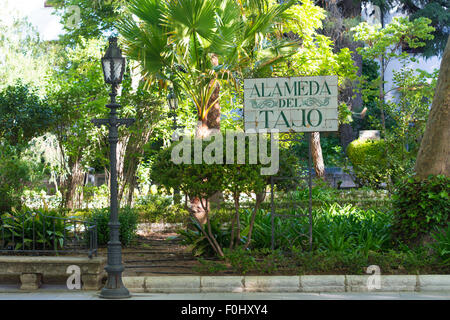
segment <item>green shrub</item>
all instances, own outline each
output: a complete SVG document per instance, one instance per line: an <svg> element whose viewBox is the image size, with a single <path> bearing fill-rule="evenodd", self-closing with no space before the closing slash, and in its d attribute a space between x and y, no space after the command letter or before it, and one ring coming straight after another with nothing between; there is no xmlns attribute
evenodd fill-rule
<svg viewBox="0 0 450 320"><path fill-rule="evenodd" d="M412 244L422 240L424 235L429 235L433 229L446 227L450 220L450 201L448 193L450 189L450 178L441 175L433 176L429 175L428 179L419 179L416 177L411 177L397 184L393 197L393 204L395 212L393 228L394 237L399 241Z"/></svg>
<svg viewBox="0 0 450 320"><path fill-rule="evenodd" d="M386 148L384 140L365 140L357 139L349 144L346 150L348 156L353 166L353 173L357 183L363 186L379 187L381 183L389 181L387 172L388 166L385 154L385 148Z"/></svg>
<svg viewBox="0 0 450 320"><path fill-rule="evenodd" d="M0 213L10 211L13 206L17 208L21 206L21 198L22 192L26 184L30 182L30 168L28 163L16 157L10 157L0 154ZM0 148L0 152L2 152L2 148Z"/></svg>
<svg viewBox="0 0 450 320"><path fill-rule="evenodd" d="M139 212L139 216L141 221L147 223L154 223L158 222L171 223L179 223L186 222L189 215L187 211L182 204L172 204L172 198L159 195L153 195L151 194L139 199L135 209Z"/></svg>
<svg viewBox="0 0 450 320"><path fill-rule="evenodd" d="M448 263L450 262L450 223L447 227L442 230L437 229L432 235L432 237L434 241L430 246L437 255L443 260Z"/></svg>
<svg viewBox="0 0 450 320"><path fill-rule="evenodd" d="M371 252L380 252L391 247L391 235L392 213L388 211L382 211L370 209L365 210L351 205L341 206L337 203L313 209L313 249L317 251L341 253L356 252L361 255L367 256ZM305 216L291 219L274 217L275 239L274 248L288 251L292 250L309 251L309 246L308 236L309 232L309 219ZM272 220L270 212L261 208L256 215L250 247L253 250L265 250L271 248L272 236ZM210 254L209 243L197 227L196 231L189 230L180 232L184 243L190 245L197 255ZM231 230L229 224L220 224L215 218L211 223L214 236L223 247L228 247ZM240 213L241 219L241 242L246 243L252 210L242 208ZM288 208L282 214L300 214L299 209ZM300 213L306 214L307 210Z"/></svg>
<svg viewBox="0 0 450 320"><path fill-rule="evenodd" d="M225 258L227 262L229 262L233 270L238 273L244 275L253 269L257 266L255 257L241 247L239 247L232 251L226 250L225 253Z"/></svg>
<svg viewBox="0 0 450 320"><path fill-rule="evenodd" d="M62 217L62 215L55 211L40 210L24 208L20 211L12 209L10 213L6 213L0 216L0 228L2 232L0 240L0 248L5 249L11 246L16 250L29 250L33 249L40 250L45 249L49 250L62 248L63 244L64 230L65 225L63 219L53 219L49 217ZM65 235L69 235L70 231L67 227Z"/></svg>
<svg viewBox="0 0 450 320"><path fill-rule="evenodd" d="M191 218L189 223L192 228L188 228L185 230L179 230L178 233L184 245L188 245L192 253L196 256L207 255L207 256L214 255L214 251L210 244L208 240L205 236L198 222ZM222 224L217 220L213 219L210 221L211 227L211 233L222 248L228 247L230 243L231 231L231 227L226 224ZM203 229L208 229L205 225Z"/></svg>
<svg viewBox="0 0 450 320"><path fill-rule="evenodd" d="M136 210L128 207L124 207L119 210L119 221L120 225L119 232L119 237L121 242L123 246L128 246L131 242L136 236L138 221L139 216ZM98 245L105 245L109 240L109 226L108 226L110 214L109 213L109 208L105 208L101 209L94 209L90 215L89 221L96 221L97 225L98 239Z"/></svg>
<svg viewBox="0 0 450 320"><path fill-rule="evenodd" d="M370 209L365 210L351 205L342 206L335 203L318 208L314 208L312 212L313 220L313 249L328 252L349 252L356 251L366 254L370 251L379 251L388 247L390 243L390 238L391 213ZM290 250L294 248L301 250L309 250L308 234L309 222L307 217L302 217L290 219L275 217L274 222L275 232L275 249ZM253 249L266 249L271 247L271 213L261 210L256 216L251 247ZM244 237L247 231L250 212L245 209L242 215L243 227L242 233ZM297 209L288 209L282 214L307 214L307 210L301 212Z"/></svg>

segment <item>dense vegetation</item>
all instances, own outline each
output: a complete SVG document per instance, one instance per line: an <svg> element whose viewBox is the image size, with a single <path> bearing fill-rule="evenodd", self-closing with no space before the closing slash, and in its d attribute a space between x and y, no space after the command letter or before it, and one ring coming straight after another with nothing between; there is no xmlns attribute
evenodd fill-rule
<svg viewBox="0 0 450 320"><path fill-rule="evenodd" d="M104 82L100 60L107 42L106 33L117 35L128 61L118 100L121 105L119 116L136 118L135 126L119 129L118 164L120 237L124 245L134 244L139 223L167 222L183 224L178 235L196 256L219 256L222 261L211 263L203 259L204 272L218 272L230 268L235 272L292 273L361 272L368 264L377 264L387 273L450 272L449 177L443 172L428 177L416 176L415 165L429 119L430 107L436 99L439 70L430 73L409 67L419 54L442 53L449 14L443 1L400 1L402 9L413 14L411 18L401 17L381 26L361 21L361 1L339 3L340 11L333 6L311 1L217 0L132 0L126 1L52 0L53 5L67 32L58 41L44 42L24 17L15 16L7 7L0 15L0 215L3 230L11 231L1 247L30 245L33 238L30 223L36 222L43 231L40 246L60 246L61 235L66 231L63 225L47 226L46 216L74 217L97 224L99 245L105 245L109 237L109 165L107 128L96 128L90 120L107 116L108 88ZM214 136L214 132L242 131L243 79L251 77L338 75L339 131L325 134L312 133L310 142L301 132L294 141L280 143L279 172L271 175L260 174L267 164L260 159L254 163L237 164L235 151L234 164L214 164L204 160L197 164L175 164L171 153L186 139L195 138L203 148L228 147ZM312 190L312 243L309 242L309 189L296 175L308 162L307 153L311 142L315 178ZM336 167L351 176L357 187L351 190L341 190L342 181L331 186L325 168ZM287 215L304 215L298 218L271 217L270 190L272 175L293 178L274 184L274 202L286 206L280 212ZM384 89L386 69L395 59L402 67L395 70L390 91ZM179 102L177 109L169 112L166 98L171 86ZM359 130L379 130L380 139L356 139ZM69 5L82 8L77 27L71 27L72 15ZM105 184L97 186L87 183L89 173L104 177ZM172 115L188 134L178 142ZM386 13L393 1L373 1ZM212 152L214 158L226 163L226 155ZM13 25L6 25L2 16L13 15ZM246 139L244 153L250 155L251 141ZM25 226L21 235L11 232L18 226ZM272 225L276 233L272 244Z"/></svg>

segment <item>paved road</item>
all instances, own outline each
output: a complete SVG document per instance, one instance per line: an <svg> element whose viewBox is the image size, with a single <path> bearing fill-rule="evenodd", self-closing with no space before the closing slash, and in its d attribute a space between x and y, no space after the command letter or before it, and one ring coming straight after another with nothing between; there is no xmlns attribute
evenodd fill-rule
<svg viewBox="0 0 450 320"><path fill-rule="evenodd" d="M323 293L319 294L307 293L204 293L182 294L162 294L134 293L131 299L134 300L450 300L450 292L437 292L423 293L419 292L409 293L400 293ZM68 292L39 290L39 292L26 293L18 292L0 293L0 300L104 300L98 297L98 292Z"/></svg>

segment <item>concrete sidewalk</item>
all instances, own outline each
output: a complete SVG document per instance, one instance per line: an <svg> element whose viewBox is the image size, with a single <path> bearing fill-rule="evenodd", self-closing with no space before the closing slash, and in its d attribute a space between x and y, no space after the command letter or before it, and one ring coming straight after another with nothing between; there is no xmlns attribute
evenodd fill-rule
<svg viewBox="0 0 450 320"><path fill-rule="evenodd" d="M228 293L175 293L171 294L157 293L133 293L131 298L126 300L450 300L450 291L440 292L397 292L369 293L353 292L331 293L301 293L297 292L287 293L264 293L260 292ZM99 292L89 291L79 291L75 292L42 290L38 292L20 292L0 293L0 300L104 300L99 297Z"/></svg>

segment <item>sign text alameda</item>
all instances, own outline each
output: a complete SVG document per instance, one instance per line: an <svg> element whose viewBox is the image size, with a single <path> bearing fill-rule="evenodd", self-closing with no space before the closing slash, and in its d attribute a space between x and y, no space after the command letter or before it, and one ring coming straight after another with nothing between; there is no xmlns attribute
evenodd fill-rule
<svg viewBox="0 0 450 320"><path fill-rule="evenodd" d="M244 79L244 111L245 131L251 130L276 129L282 132L338 131L338 123L337 97L338 95L337 76L316 76L310 77L271 78L251 79Z"/></svg>

